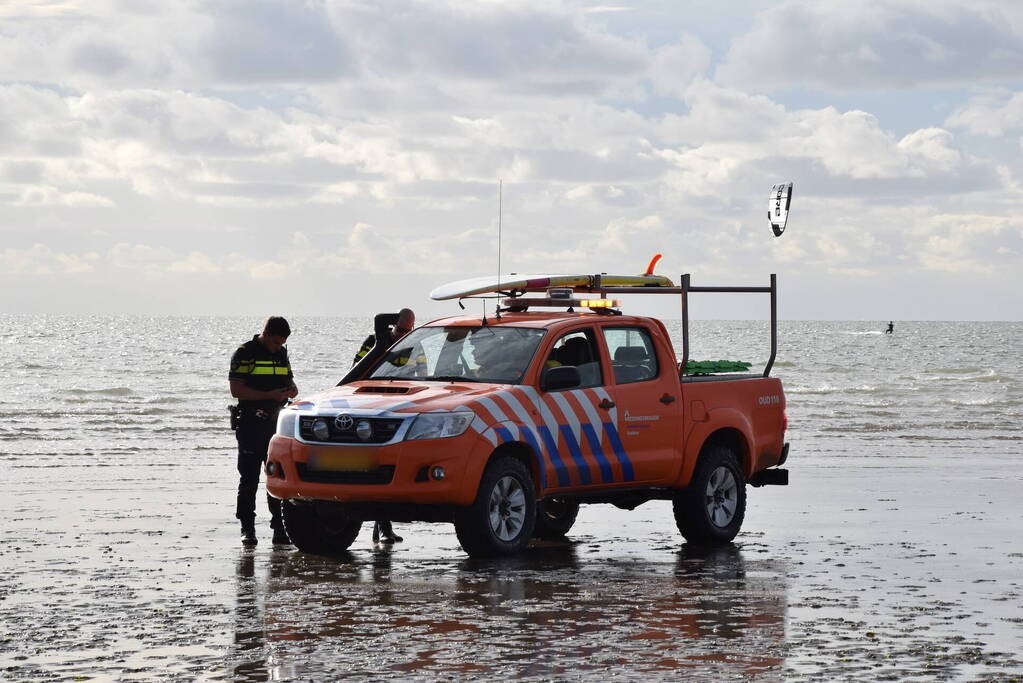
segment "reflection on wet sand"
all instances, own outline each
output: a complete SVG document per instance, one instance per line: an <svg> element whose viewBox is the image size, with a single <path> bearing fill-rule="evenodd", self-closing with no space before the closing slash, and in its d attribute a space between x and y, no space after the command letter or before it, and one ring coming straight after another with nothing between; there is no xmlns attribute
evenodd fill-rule
<svg viewBox="0 0 1023 683"><path fill-rule="evenodd" d="M630 559L579 562L574 544L532 549L522 557L500 560L417 560L378 549L372 555L325 558L275 549L261 569L244 550L239 558L235 648L232 656L235 679L252 681L349 675L404 678L483 676L525 678L612 675L633 680L673 673L741 678L781 669L784 663L786 588L784 567L772 560L748 560L736 546L703 552L684 547L670 564Z"/></svg>

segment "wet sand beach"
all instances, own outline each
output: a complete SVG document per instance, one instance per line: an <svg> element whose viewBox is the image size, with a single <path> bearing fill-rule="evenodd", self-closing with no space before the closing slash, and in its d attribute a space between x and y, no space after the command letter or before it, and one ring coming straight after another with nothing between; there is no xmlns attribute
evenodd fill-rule
<svg viewBox="0 0 1023 683"><path fill-rule="evenodd" d="M543 680L614 676L628 680L685 675L722 679L779 678L890 680L1018 680L1023 673L1023 545L1019 537L1018 476L1006 479L996 463L934 472L920 460L902 467L823 468L803 465L790 487L753 490L745 532L729 547L704 552L683 545L666 503L650 503L630 513L606 505L585 507L570 543L536 546L519 559L477 562L464 557L449 525L397 525L406 540L391 550L371 547L368 523L348 556L326 559L270 546L266 527L256 550L242 549L223 512L231 491L218 477L194 479L191 486L171 487L149 481L147 470L106 482L103 499L81 506L76 488L110 475L98 467L64 472L65 482L16 480L19 502L5 501L0 583L1 669L7 679L109 678L250 680L311 679L357 675L369 678L457 678L473 675Z"/></svg>
<svg viewBox="0 0 1023 683"><path fill-rule="evenodd" d="M537 545L519 558L477 562L464 556L449 525L396 524L405 541L392 549L372 547L368 523L347 556L326 559L271 546L264 503L260 502L260 545L242 549L231 514L236 474L218 386L192 401L143 392L122 378L96 385L107 392L100 405L90 402L94 388L83 387L79 404L36 394L34 422L7 402L0 457L9 493L0 500L0 677L6 680L313 680L336 679L454 680L475 677L526 680L1023 680L1023 552L1020 447L1018 367L989 379L983 366L954 386L961 406L908 389L874 390L867 376L788 362L779 369L789 388L791 486L750 489L746 524L733 545L709 551L689 548L674 527L669 503L651 502L629 513L607 505L585 506L568 542ZM221 354L209 353L209 376L181 377L182 395L225 373ZM929 376L957 376L926 367L909 385L929 387ZM45 357L23 373L26 378L47 373Z"/></svg>

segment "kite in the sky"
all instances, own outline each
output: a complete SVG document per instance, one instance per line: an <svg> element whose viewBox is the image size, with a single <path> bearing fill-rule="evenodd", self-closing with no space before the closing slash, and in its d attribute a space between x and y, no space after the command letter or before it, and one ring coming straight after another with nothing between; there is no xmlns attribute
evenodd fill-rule
<svg viewBox="0 0 1023 683"><path fill-rule="evenodd" d="M784 231L786 226L792 195L793 182L778 184L773 186L769 197L768 218L773 232L776 237L780 237Z"/></svg>

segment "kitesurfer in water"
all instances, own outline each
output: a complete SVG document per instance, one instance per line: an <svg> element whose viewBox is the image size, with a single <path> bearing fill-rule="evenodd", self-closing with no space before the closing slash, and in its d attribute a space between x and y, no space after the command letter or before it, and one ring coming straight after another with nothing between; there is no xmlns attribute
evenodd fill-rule
<svg viewBox="0 0 1023 683"><path fill-rule="evenodd" d="M885 330L885 334L893 334L894 329L893 320L888 323L887 329Z"/></svg>

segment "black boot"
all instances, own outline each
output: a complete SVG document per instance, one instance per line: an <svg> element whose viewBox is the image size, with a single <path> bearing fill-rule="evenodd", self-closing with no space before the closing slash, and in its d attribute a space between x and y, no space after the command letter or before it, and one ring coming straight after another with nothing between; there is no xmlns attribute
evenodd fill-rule
<svg viewBox="0 0 1023 683"><path fill-rule="evenodd" d="M272 544L277 545L291 545L291 541L287 533L283 527L278 527L273 530Z"/></svg>
<svg viewBox="0 0 1023 683"><path fill-rule="evenodd" d="M389 520L380 520L374 524L373 541L385 544L392 544L400 542L404 539L395 534Z"/></svg>
<svg viewBox="0 0 1023 683"><path fill-rule="evenodd" d="M254 522L243 522L241 528L241 536L242 544L246 546L255 546L258 542L255 530Z"/></svg>

